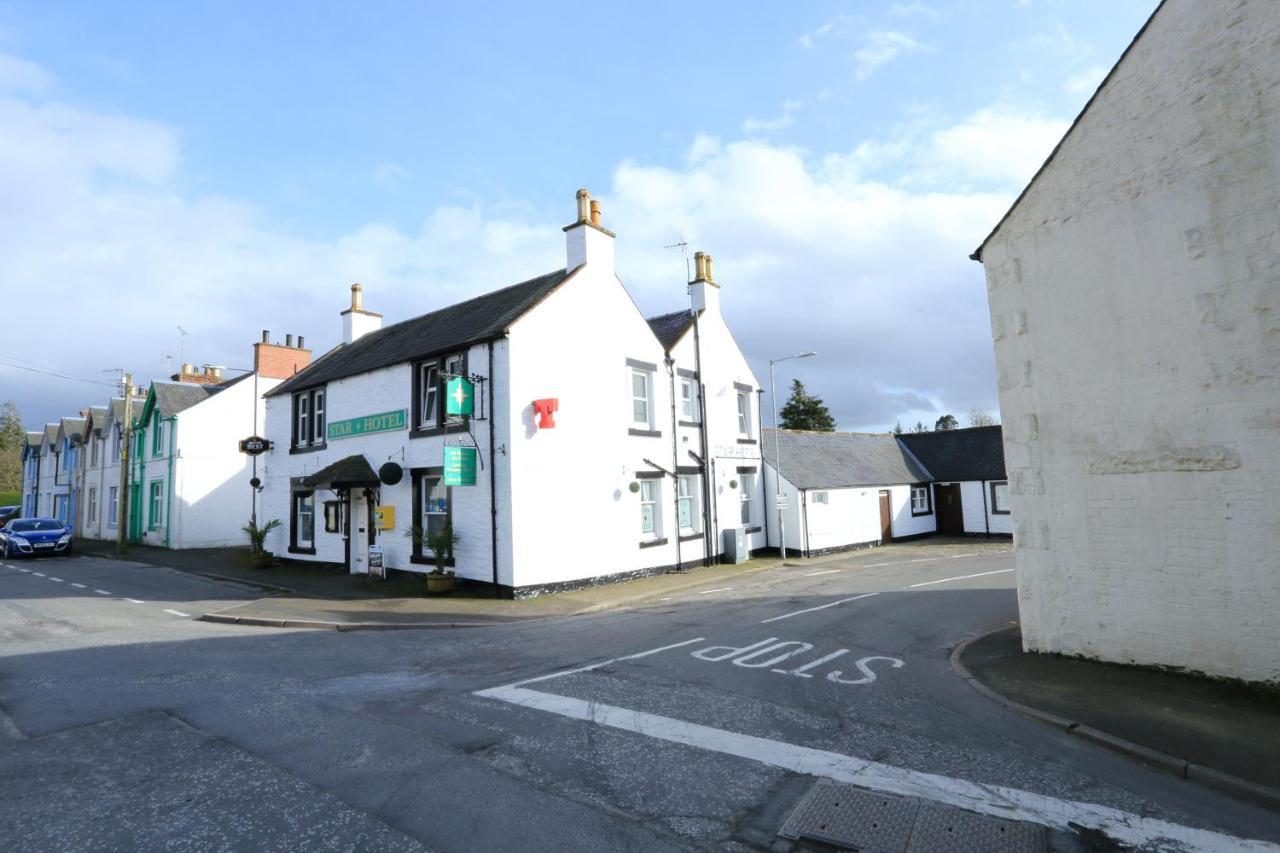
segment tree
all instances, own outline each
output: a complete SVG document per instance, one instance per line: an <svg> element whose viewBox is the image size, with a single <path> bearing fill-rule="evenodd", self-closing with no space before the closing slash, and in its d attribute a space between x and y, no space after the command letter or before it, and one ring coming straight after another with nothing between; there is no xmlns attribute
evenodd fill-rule
<svg viewBox="0 0 1280 853"><path fill-rule="evenodd" d="M25 443L25 434L16 405L11 400L0 404L0 492L22 491L22 454Z"/></svg>
<svg viewBox="0 0 1280 853"><path fill-rule="evenodd" d="M892 433L895 435L901 435L905 432L899 420L897 421L892 429Z"/></svg>
<svg viewBox="0 0 1280 853"><path fill-rule="evenodd" d="M835 422L821 398L809 395L801 381L797 379L793 381L791 395L780 411L781 429L829 432L835 431Z"/></svg>
<svg viewBox="0 0 1280 853"><path fill-rule="evenodd" d="M918 433L923 433L928 431L921 421L917 421L917 423L911 432Z"/></svg>
<svg viewBox="0 0 1280 853"><path fill-rule="evenodd" d="M996 418L984 410L974 407L967 415L969 427L983 427L996 425L998 422Z"/></svg>
<svg viewBox="0 0 1280 853"><path fill-rule="evenodd" d="M938 419L934 429L938 431L958 429L959 424L956 418L950 414L946 414Z"/></svg>

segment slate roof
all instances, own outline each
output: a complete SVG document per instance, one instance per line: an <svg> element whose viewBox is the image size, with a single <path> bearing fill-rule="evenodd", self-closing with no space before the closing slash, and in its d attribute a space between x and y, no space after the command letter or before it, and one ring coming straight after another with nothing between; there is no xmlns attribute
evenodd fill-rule
<svg viewBox="0 0 1280 853"><path fill-rule="evenodd" d="M892 434L794 431L777 430L782 477L800 489L812 489L909 484L928 481L931 477L905 453ZM774 429L764 429L761 438L761 446L766 461L777 469L777 460L774 451Z"/></svg>
<svg viewBox="0 0 1280 853"><path fill-rule="evenodd" d="M43 433L40 431L26 431L26 440L28 448L38 449L43 439Z"/></svg>
<svg viewBox="0 0 1280 853"><path fill-rule="evenodd" d="M63 417L60 422L58 431L57 432L73 438L75 443L79 444L84 432L86 419L83 417Z"/></svg>
<svg viewBox="0 0 1280 853"><path fill-rule="evenodd" d="M379 482L378 476L366 458L359 453L344 458L328 465L313 474L302 477L302 484L316 488L343 488L367 486L376 486Z"/></svg>
<svg viewBox="0 0 1280 853"><path fill-rule="evenodd" d="M222 390L224 386L208 386L189 383L169 383L153 382L151 390L155 401L154 405L162 417L172 417Z"/></svg>
<svg viewBox="0 0 1280 853"><path fill-rule="evenodd" d="M647 322L664 349L669 352L693 323L693 315L688 309L648 318Z"/></svg>
<svg viewBox="0 0 1280 853"><path fill-rule="evenodd" d="M90 406L86 426L88 429L88 423L92 423L94 433L100 435L106 416L108 410L106 406Z"/></svg>
<svg viewBox="0 0 1280 853"><path fill-rule="evenodd" d="M114 422L121 422L124 412L124 397L119 398L113 398L110 403L110 419ZM132 402L130 407L132 416L136 417L140 416L145 400L136 397Z"/></svg>
<svg viewBox="0 0 1280 853"><path fill-rule="evenodd" d="M1004 459L1001 425L905 434L898 437L922 465L939 481L1003 480L1007 478Z"/></svg>
<svg viewBox="0 0 1280 853"><path fill-rule="evenodd" d="M43 436L44 442L48 443L51 447L56 443L57 435L59 427L59 423L49 423L44 426Z"/></svg>
<svg viewBox="0 0 1280 853"><path fill-rule="evenodd" d="M517 319L537 304L576 272L576 270L559 270L366 334L353 343L340 345L304 369L269 391L265 396L273 396L459 348L499 337Z"/></svg>

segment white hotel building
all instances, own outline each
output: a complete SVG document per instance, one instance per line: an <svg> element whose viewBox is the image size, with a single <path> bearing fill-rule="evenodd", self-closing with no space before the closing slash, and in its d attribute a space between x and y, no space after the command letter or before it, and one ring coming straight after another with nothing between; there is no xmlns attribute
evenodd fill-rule
<svg viewBox="0 0 1280 853"><path fill-rule="evenodd" d="M427 572L434 561L405 531L451 525L458 537L453 568L460 579L497 586L503 594L523 596L704 563L722 553L722 530L745 527L750 550L766 547L758 393L760 387L720 314L720 286L712 279L711 258L698 255L698 274L690 284L691 308L646 320L614 272L614 235L600 226L599 209L584 190L579 192L577 221L566 228L567 258L565 268L384 328L381 316L364 310L360 285L353 286L341 345L267 394L265 471L261 518L282 520L267 547L295 560L345 565L353 573L368 572L370 546L380 547L387 569ZM443 484L445 446L474 447L478 461L474 485ZM473 415L448 417L443 406L445 376L462 375L476 382Z"/></svg>

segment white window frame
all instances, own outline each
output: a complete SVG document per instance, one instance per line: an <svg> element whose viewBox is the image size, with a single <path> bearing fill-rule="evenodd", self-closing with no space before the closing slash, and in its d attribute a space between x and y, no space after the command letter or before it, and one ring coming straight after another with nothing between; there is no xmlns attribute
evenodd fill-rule
<svg viewBox="0 0 1280 853"><path fill-rule="evenodd" d="M97 523L97 489L94 487L89 487L87 496L88 510L87 514L89 523Z"/></svg>
<svg viewBox="0 0 1280 853"><path fill-rule="evenodd" d="M699 478L695 475L679 475L677 484L678 494L677 522L681 535L692 535L700 532ZM687 516L688 524L684 524Z"/></svg>
<svg viewBox="0 0 1280 853"><path fill-rule="evenodd" d="M639 480L640 490L641 523L640 528L641 536L646 540L655 540L661 537L661 480L653 478Z"/></svg>
<svg viewBox="0 0 1280 853"><path fill-rule="evenodd" d="M992 509L992 513L1004 515L1010 513L1009 494L1009 484L1006 482L993 482L991 485Z"/></svg>
<svg viewBox="0 0 1280 853"><path fill-rule="evenodd" d="M737 391L737 398L739 437L749 438L752 436L751 425L750 397L749 392Z"/></svg>
<svg viewBox="0 0 1280 853"><path fill-rule="evenodd" d="M109 489L109 505L110 515L107 520L107 526L113 528L117 527L119 514L118 497L118 486L111 486Z"/></svg>
<svg viewBox="0 0 1280 853"><path fill-rule="evenodd" d="M293 497L293 517L292 522L294 526L293 538L295 547L301 549L315 550L315 492L296 492ZM304 526L302 522L304 517L310 518L310 538L303 539Z"/></svg>
<svg viewBox="0 0 1280 853"><path fill-rule="evenodd" d="M303 391L294 395L294 412L296 420L295 429L295 446L300 447L308 446L311 442L310 429L310 402L311 396L310 391Z"/></svg>
<svg viewBox="0 0 1280 853"><path fill-rule="evenodd" d="M90 467L97 467L99 460L99 448L100 440L91 436L89 440L90 442Z"/></svg>
<svg viewBox="0 0 1280 853"><path fill-rule="evenodd" d="M416 427L424 429L435 428L440 422L440 408L442 396L440 377L440 364L435 361L421 363L418 367L419 379L418 422Z"/></svg>
<svg viewBox="0 0 1280 853"><path fill-rule="evenodd" d="M812 502L815 504L829 505L829 492L825 491L816 491L812 493Z"/></svg>
<svg viewBox="0 0 1280 853"><path fill-rule="evenodd" d="M164 494L165 484L163 480L154 480L149 483L148 492L149 497L147 526L150 531L164 527Z"/></svg>
<svg viewBox="0 0 1280 853"><path fill-rule="evenodd" d="M745 527L750 527L752 523L752 497L754 489L754 475L749 473L738 474L739 486L740 516L740 524Z"/></svg>
<svg viewBox="0 0 1280 853"><path fill-rule="evenodd" d="M931 510L929 491L929 485L922 486L912 486L910 492L910 501L912 513L916 515L929 515Z"/></svg>
<svg viewBox="0 0 1280 853"><path fill-rule="evenodd" d="M648 430L652 428L653 408L653 372L643 368L629 367L629 395L631 403L631 422L634 427ZM644 395L639 397L636 393L636 379L642 380L644 387ZM644 407L644 414L643 419L637 417L637 405L641 402Z"/></svg>
<svg viewBox="0 0 1280 853"><path fill-rule="evenodd" d="M689 378L680 378L680 399L682 419L687 422L699 423L698 387L696 380Z"/></svg>
<svg viewBox="0 0 1280 853"><path fill-rule="evenodd" d="M122 426L119 424L115 424L113 430L112 447L113 457L118 465L121 456L122 436Z"/></svg>
<svg viewBox="0 0 1280 853"><path fill-rule="evenodd" d="M327 386L322 385L292 394L294 440L293 447L297 448L320 447L325 446L327 441L326 431L327 419Z"/></svg>
<svg viewBox="0 0 1280 853"><path fill-rule="evenodd" d="M311 395L312 444L323 444L326 438L325 431L326 420L325 407L326 389L322 387L314 390ZM314 518L314 505L313 507L313 520Z"/></svg>

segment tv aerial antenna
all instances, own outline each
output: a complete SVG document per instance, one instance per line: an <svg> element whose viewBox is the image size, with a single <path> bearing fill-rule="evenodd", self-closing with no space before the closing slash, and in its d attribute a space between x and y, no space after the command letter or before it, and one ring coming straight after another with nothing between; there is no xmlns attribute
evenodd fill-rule
<svg viewBox="0 0 1280 853"><path fill-rule="evenodd" d="M664 249L678 249L682 251L686 268L686 282L690 281L692 277L689 264L688 243L681 234L679 241L669 244L663 246Z"/></svg>

